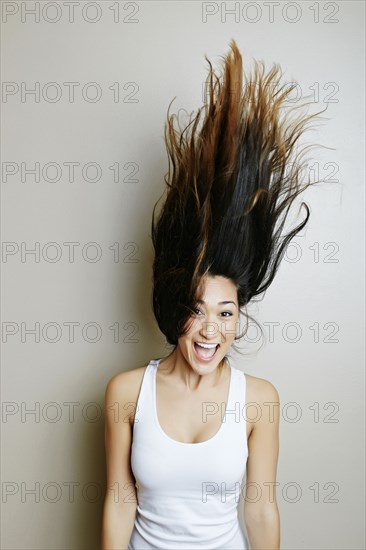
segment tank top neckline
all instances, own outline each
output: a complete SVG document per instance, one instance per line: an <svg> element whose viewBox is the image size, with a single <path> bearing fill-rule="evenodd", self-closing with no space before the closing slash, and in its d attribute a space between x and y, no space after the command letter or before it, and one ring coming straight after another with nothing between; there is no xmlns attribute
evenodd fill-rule
<svg viewBox="0 0 366 550"><path fill-rule="evenodd" d="M193 447L191 446L199 447L210 444L221 436L225 426L226 426L226 422L222 421L219 428L214 435L210 438L206 440L200 442L194 443L189 443L180 441L173 438L166 434L159 422L157 411L156 386L156 374L158 366L162 358L150 361L149 366L153 367L152 385L153 401L153 414L156 426L165 439L169 440L173 444L180 446ZM232 400L233 382L233 368L228 358L228 362L230 369L230 374L229 389L228 393L226 406L225 411L229 409Z"/></svg>

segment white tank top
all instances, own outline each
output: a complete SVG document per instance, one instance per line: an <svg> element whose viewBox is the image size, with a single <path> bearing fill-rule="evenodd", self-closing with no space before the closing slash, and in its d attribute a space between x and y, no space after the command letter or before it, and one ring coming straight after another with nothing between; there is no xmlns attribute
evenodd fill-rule
<svg viewBox="0 0 366 550"><path fill-rule="evenodd" d="M145 370L137 403L133 429L133 440L131 450L131 467L136 481L137 511L128 550L155 549L179 550L184 549L220 549L241 550L250 548L239 523L237 508L241 491L245 496L243 479L248 455L245 414L246 379L244 373L230 365L231 374L226 414L224 402L217 413L221 415L222 423L219 430L211 439L198 443L183 443L169 437L163 430L158 420L156 404L156 372L160 359L151 361Z"/></svg>

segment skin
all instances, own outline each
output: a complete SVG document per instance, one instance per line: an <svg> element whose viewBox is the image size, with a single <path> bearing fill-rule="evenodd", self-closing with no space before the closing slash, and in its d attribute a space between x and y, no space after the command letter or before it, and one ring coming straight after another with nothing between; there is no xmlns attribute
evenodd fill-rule
<svg viewBox="0 0 366 550"><path fill-rule="evenodd" d="M190 320L189 330L178 339L178 344L172 353L159 362L156 380L156 400L159 423L164 432L173 439L187 443L198 443L214 436L221 426L221 414L211 415L202 422L202 401L227 402L230 370L224 358L234 340L240 316L236 288L232 280L219 276L205 278L201 300ZM276 388L269 381L246 374L246 403L255 403L255 408L247 407L246 433L248 441L248 457L246 469L246 484L243 490L244 502L244 520L251 549L271 549L276 550L280 548L280 521L275 489L279 444L279 397ZM104 504L102 534L102 550L126 549L133 529L137 503L135 481L130 464L130 458L134 415L145 366L115 375L108 383L105 395L105 437L107 476L107 489ZM201 362L194 352L194 341L221 344L214 358L210 363Z"/></svg>

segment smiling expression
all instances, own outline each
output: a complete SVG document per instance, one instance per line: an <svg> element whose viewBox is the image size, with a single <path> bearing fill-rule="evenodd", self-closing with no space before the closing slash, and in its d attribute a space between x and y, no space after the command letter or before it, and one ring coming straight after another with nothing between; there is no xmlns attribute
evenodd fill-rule
<svg viewBox="0 0 366 550"><path fill-rule="evenodd" d="M194 309L194 313L189 320L190 326L188 332L178 339L178 347L180 352L189 364L198 372L213 371L217 365L221 362L234 340L240 313L237 298L237 290L235 285L231 280L221 276L206 276L203 281L203 292Z"/></svg>

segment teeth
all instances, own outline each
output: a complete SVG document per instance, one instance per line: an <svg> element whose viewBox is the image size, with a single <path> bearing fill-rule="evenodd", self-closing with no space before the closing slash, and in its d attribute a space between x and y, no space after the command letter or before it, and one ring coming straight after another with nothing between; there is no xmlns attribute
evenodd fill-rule
<svg viewBox="0 0 366 550"><path fill-rule="evenodd" d="M209 344L196 342L196 344L202 347L210 349L215 348L216 348L217 344Z"/></svg>

